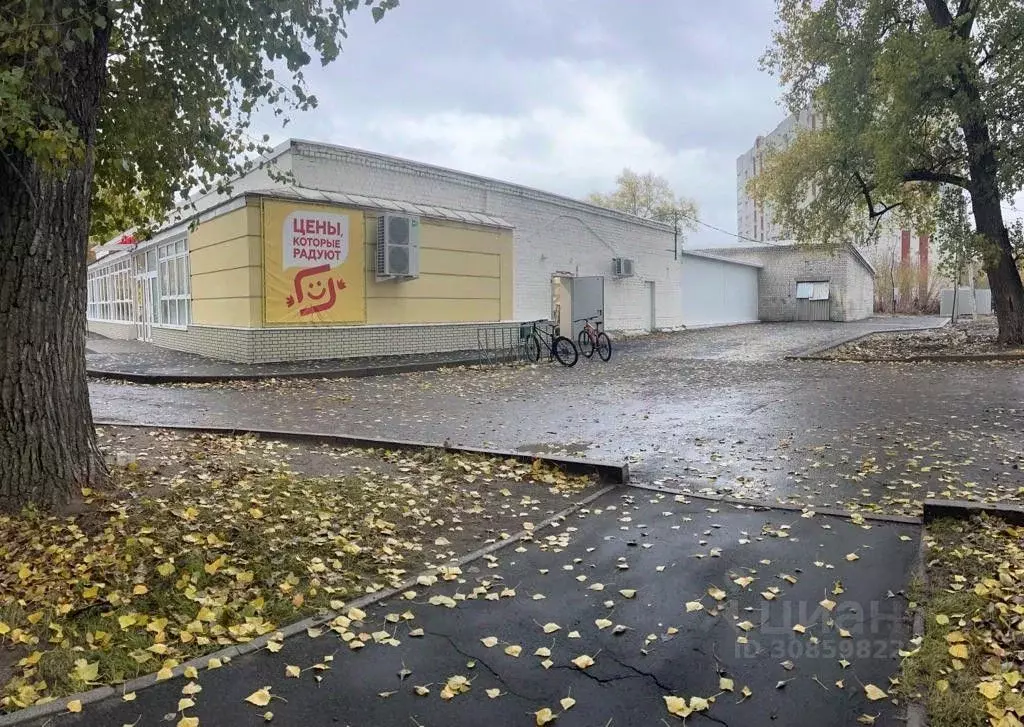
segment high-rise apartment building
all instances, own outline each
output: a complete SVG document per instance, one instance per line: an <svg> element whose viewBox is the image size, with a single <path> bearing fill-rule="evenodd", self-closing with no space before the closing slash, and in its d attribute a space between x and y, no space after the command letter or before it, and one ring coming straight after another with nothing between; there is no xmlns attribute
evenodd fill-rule
<svg viewBox="0 0 1024 727"><path fill-rule="evenodd" d="M789 241L793 239L774 218L771 207L754 200L747 191L747 183L763 170L768 149L787 147L801 129L816 130L824 124L823 116L807 108L789 116L767 135L757 137L753 147L737 158L737 228L739 237L748 242L769 243L773 241ZM904 229L893 219L886 219L878 228L874 239L870 243L857 246L860 252L878 268L889 268L913 269L917 278L916 292L922 299L928 286L929 272L934 262L930 254L931 240L929 236Z"/></svg>

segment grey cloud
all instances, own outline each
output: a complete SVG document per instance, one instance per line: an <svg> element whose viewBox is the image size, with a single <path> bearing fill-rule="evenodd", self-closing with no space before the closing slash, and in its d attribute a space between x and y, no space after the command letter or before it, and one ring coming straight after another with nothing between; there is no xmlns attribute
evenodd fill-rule
<svg viewBox="0 0 1024 727"><path fill-rule="evenodd" d="M774 12L771 0L733 0L717 3L678 0L623 2L619 0L407 0L377 25L363 11L352 19L343 56L326 69L311 69L306 76L322 104L317 111L297 116L285 133L434 161L450 158L447 138L403 138L380 128L392 118L421 119L449 113L519 120L540 108L560 108L573 100L550 71L558 61L589 69L591 75L628 73L640 80L628 93L628 114L635 128L671 156L688 159L700 151L699 162L674 168L673 179L682 192L696 196L709 223L735 229L735 158L753 143L754 136L772 129L784 113L775 103L778 93L775 81L757 68L757 59L770 40ZM608 159L609 177L602 180L585 171L576 174L558 166L558 152L545 130L514 124L514 131L500 141L500 154L516 161L515 171L527 178L513 180L573 195L613 185L614 170L631 163L628 159ZM283 135L268 115L259 124L277 139Z"/></svg>

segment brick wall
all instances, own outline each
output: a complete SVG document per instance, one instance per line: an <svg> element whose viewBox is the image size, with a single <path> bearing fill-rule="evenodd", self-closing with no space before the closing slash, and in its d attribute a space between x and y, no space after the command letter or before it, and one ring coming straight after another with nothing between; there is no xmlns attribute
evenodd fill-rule
<svg viewBox="0 0 1024 727"><path fill-rule="evenodd" d="M644 221L612 211L607 211L570 199L493 180L383 156L336 147L296 142L290 163L299 186L352 193L491 214L503 218L515 227L514 318L535 319L551 315L551 276L559 270L581 276L605 277L605 325L610 331L639 332L649 329L650 297L644 282L655 281L656 328L674 328L682 325L681 286L681 263L673 259L673 232L668 226ZM635 277L622 279L612 278L612 257L634 258Z"/></svg>
<svg viewBox="0 0 1024 727"><path fill-rule="evenodd" d="M203 355L212 358L242 363L253 363L253 335L256 329L233 328L197 325L190 325L187 330L154 327L152 331L152 341L155 345L175 350Z"/></svg>
<svg viewBox="0 0 1024 727"><path fill-rule="evenodd" d="M402 355L477 350L490 331L490 340L511 341L518 338L519 323L498 323L299 327L251 329L192 325L186 331L173 329L153 328L153 343L167 348L239 363L258 363L372 356Z"/></svg>
<svg viewBox="0 0 1024 727"><path fill-rule="evenodd" d="M137 336L137 326L133 323L123 323L96 321L90 320L88 323L88 331L108 338L122 340L134 340Z"/></svg>
<svg viewBox="0 0 1024 727"><path fill-rule="evenodd" d="M844 302L845 307L843 320L859 320L872 316L874 311L875 277L861 264L851 259L846 268L846 274L845 288L849 292Z"/></svg>
<svg viewBox="0 0 1024 727"><path fill-rule="evenodd" d="M796 284L803 281L830 281L830 318L835 322L861 319L871 315L874 296L874 280L868 270L847 250L839 250L833 254L821 249L803 249L787 246L757 248L724 248L708 251L716 255L763 265L759 278L759 314L762 321L796 321L797 317Z"/></svg>

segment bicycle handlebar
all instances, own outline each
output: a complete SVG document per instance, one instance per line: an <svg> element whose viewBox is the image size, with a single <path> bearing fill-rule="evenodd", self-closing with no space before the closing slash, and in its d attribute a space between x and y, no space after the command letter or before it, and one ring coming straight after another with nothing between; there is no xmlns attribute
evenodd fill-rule
<svg viewBox="0 0 1024 727"><path fill-rule="evenodd" d="M573 322L578 322L591 321L596 319L600 319L600 315L595 315L588 317L584 318L576 319L575 318Z"/></svg>

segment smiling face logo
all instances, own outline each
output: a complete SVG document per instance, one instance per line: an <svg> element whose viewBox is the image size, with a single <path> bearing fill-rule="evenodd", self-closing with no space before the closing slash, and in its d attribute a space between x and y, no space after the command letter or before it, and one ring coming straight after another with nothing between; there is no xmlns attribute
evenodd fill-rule
<svg viewBox="0 0 1024 727"><path fill-rule="evenodd" d="M305 316L331 309L337 301L337 292L346 289L346 282L339 276L336 281L331 275L331 266L326 264L315 267L302 269L294 277L294 294L287 297L286 302L289 308L301 304L308 299L307 305L299 309L299 316Z"/></svg>

